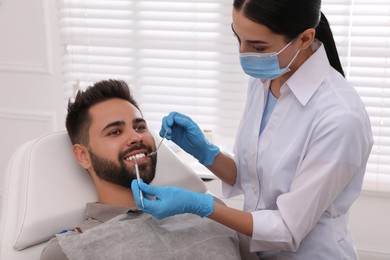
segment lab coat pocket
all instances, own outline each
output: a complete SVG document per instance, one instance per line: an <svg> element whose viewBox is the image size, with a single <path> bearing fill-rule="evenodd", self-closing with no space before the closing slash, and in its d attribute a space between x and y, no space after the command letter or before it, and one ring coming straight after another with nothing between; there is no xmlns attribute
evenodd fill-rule
<svg viewBox="0 0 390 260"><path fill-rule="evenodd" d="M351 235L348 229L348 218L347 214L341 216L334 219L333 224L333 234L338 246L340 254L340 259L350 260L358 259L357 253L355 248L353 245L353 243Z"/></svg>
<svg viewBox="0 0 390 260"><path fill-rule="evenodd" d="M333 230L333 235L336 241L339 242L348 236L349 232L348 230L348 226L347 215L344 215L337 217L332 220Z"/></svg>
<svg viewBox="0 0 390 260"><path fill-rule="evenodd" d="M337 241L338 246L340 254L340 259L345 260L356 260L358 259L358 255L355 247L354 246L352 239L351 234L348 232L345 237Z"/></svg>

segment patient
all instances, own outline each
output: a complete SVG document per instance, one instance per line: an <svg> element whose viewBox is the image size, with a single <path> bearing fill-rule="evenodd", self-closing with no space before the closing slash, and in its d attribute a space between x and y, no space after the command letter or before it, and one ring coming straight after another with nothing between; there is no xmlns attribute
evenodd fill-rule
<svg viewBox="0 0 390 260"><path fill-rule="evenodd" d="M146 156L156 149L154 140L138 106L125 82L115 80L99 81L84 92L78 92L74 102L69 102L66 123L66 127L73 146L73 153L76 160L90 175L96 187L98 195L98 202L86 204L85 221L73 230L65 231L50 240L41 255L41 260L80 259L235 259L240 259L237 234L233 231L213 221L190 214L174 216L163 220L157 220L137 209L130 187L132 180L136 178L134 167L134 159L138 162L140 176L144 182L149 183L154 179L157 160L157 155L150 157ZM69 192L73 191L70 186Z"/></svg>

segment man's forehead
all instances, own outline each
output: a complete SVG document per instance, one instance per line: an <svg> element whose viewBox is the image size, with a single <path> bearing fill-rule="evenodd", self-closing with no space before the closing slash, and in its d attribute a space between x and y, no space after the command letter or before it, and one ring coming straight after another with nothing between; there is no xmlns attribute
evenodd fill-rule
<svg viewBox="0 0 390 260"><path fill-rule="evenodd" d="M138 109L128 101L119 99L113 99L101 102L91 107L90 112L91 117L92 121L91 127L95 126L101 129L107 125L114 122L121 121L125 122L126 124L133 123L140 120L138 119L143 119L142 115Z"/></svg>

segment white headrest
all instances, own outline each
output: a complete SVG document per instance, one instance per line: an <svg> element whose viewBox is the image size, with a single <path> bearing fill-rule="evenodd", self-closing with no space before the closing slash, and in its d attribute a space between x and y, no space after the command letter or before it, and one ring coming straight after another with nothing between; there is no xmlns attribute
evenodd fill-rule
<svg viewBox="0 0 390 260"><path fill-rule="evenodd" d="M1 229L7 226L2 239L12 239L14 247L19 250L47 240L62 230L73 228L81 223L84 218L85 203L97 201L97 194L93 183L88 173L78 165L72 154L71 143L65 130L57 133L48 134L27 143L18 148L9 162L4 185L3 217ZM158 159L156 177L152 184L157 185L173 185L200 192L206 192L206 188L201 180L188 166L181 162L174 152L163 144L158 154ZM155 134L156 142L160 140Z"/></svg>

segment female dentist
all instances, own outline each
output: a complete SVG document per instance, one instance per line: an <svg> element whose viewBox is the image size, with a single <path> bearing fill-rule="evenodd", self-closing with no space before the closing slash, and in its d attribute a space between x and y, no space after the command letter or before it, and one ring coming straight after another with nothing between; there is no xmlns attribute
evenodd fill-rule
<svg viewBox="0 0 390 260"><path fill-rule="evenodd" d="M358 259L348 227L348 210L359 195L367 162L373 143L370 122L358 93L346 81L328 22L321 11L321 0L234 0L232 28L239 42L240 60L244 72L250 76L246 106L238 130L233 159L222 153L217 146L209 143L198 126L187 116L173 111L163 119L160 135L168 131L167 137L196 158L222 180L224 196L229 197L244 193L245 197L244 211L237 210L214 203L212 195L196 193L173 187L155 187L133 181L132 186L138 206L142 207L138 190L158 198L154 200L145 197L143 211L160 219L176 214L191 213L210 218L250 237L250 249L264 259Z"/></svg>

